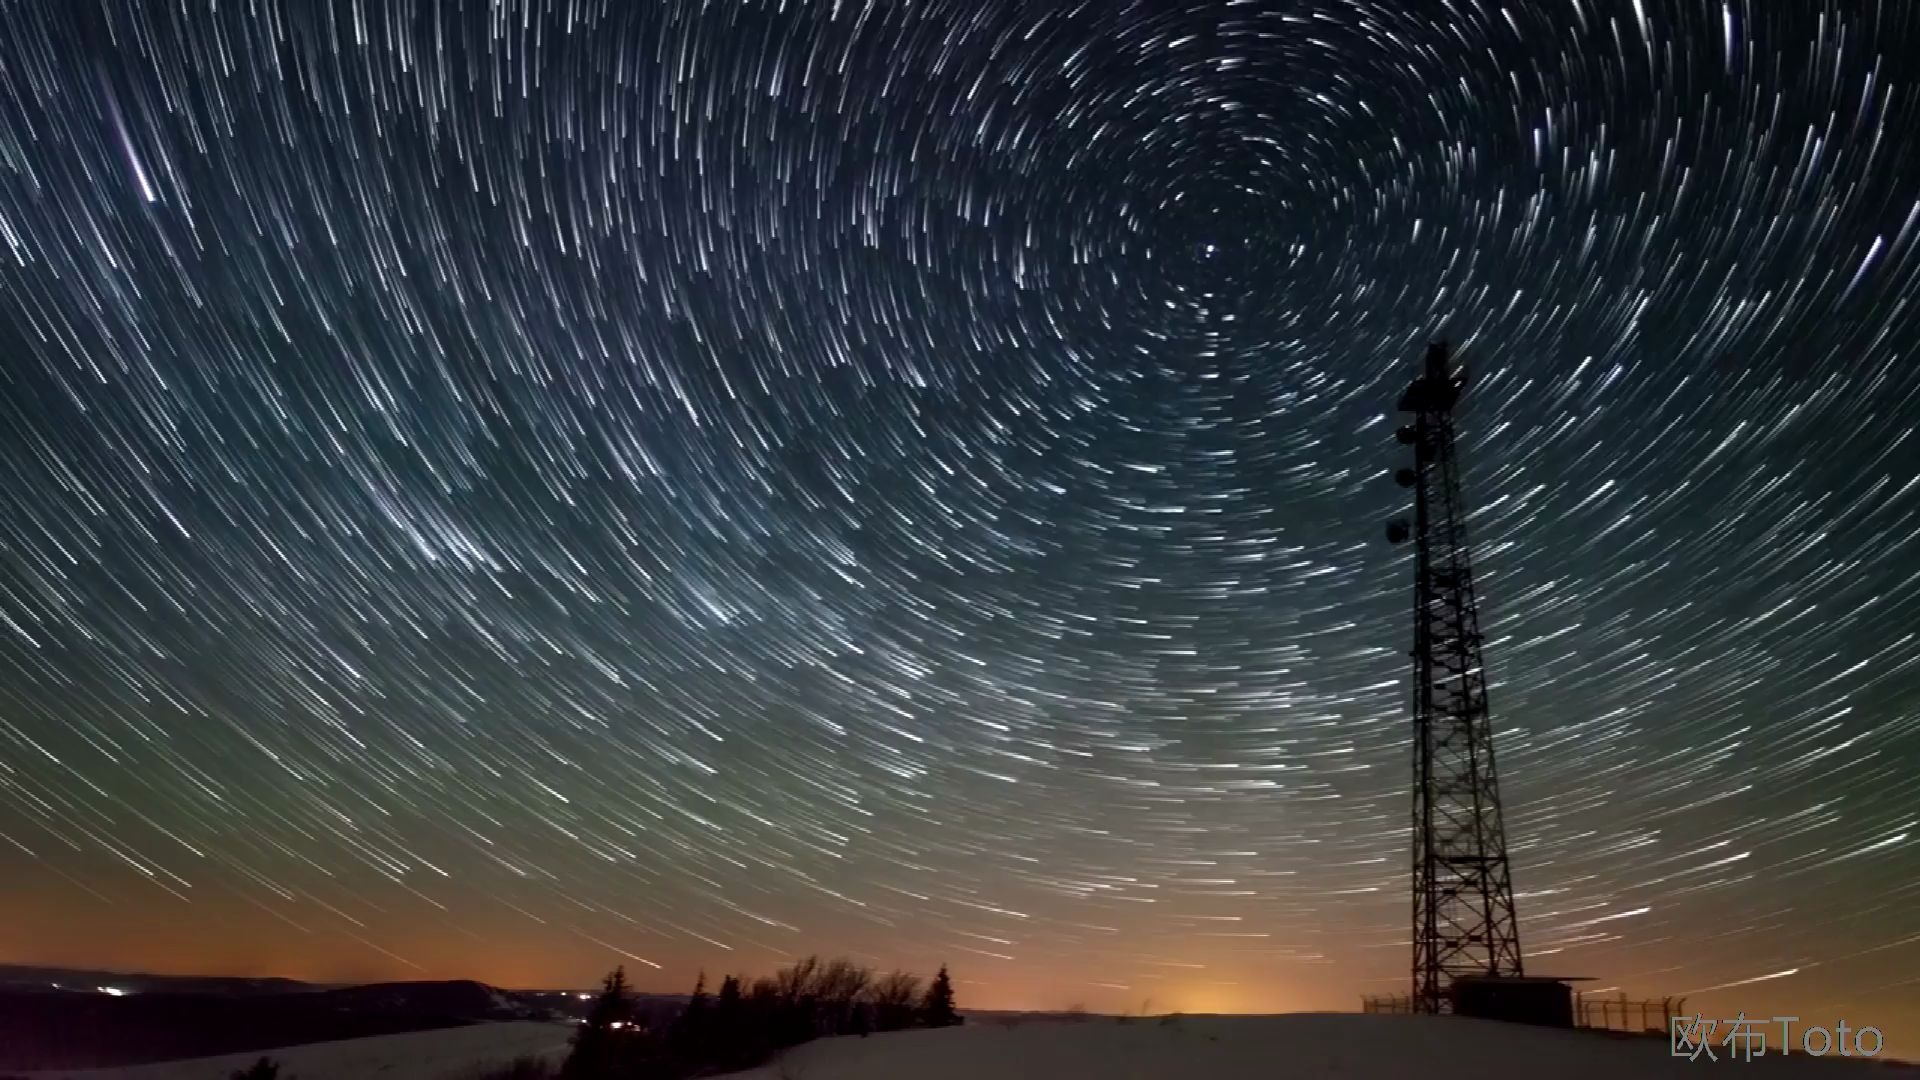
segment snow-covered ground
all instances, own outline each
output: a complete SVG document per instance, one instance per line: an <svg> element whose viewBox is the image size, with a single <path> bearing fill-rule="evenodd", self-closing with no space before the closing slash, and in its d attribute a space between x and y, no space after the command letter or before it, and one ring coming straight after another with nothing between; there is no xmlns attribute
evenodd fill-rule
<svg viewBox="0 0 1920 1080"><path fill-rule="evenodd" d="M1276 1016L1220 1016L1135 1019L1123 1024L1112 1018L969 1023L965 1027L824 1040L797 1047L775 1064L724 1078L728 1080L1322 1080L1519 1080L1653 1080L1698 1076L1713 1063L1672 1058L1664 1038L1626 1038L1454 1017L1339 1014L1299 1014ZM1849 1080L1920 1076L1920 1072L1795 1054L1732 1062L1718 1046L1719 1068L1759 1080Z"/></svg>
<svg viewBox="0 0 1920 1080"><path fill-rule="evenodd" d="M270 1050L109 1069L48 1071L26 1074L37 1080L226 1080L235 1069L245 1068L264 1055L282 1063L281 1077L296 1080L463 1080L485 1066L505 1063L521 1056L541 1056L557 1064L565 1057L575 1027L561 1023L501 1022L462 1027L301 1045Z"/></svg>
<svg viewBox="0 0 1920 1080"><path fill-rule="evenodd" d="M796 1048L775 1064L724 1078L728 1080L1329 1080L1656 1080L1696 1076L1716 1063L1671 1058L1665 1039L1618 1037L1451 1017L1330 1014L1199 1016L1120 1020L1100 1016L1080 1020L983 1018L958 1028L822 1040ZM463 1080L481 1068L527 1055L562 1061L574 1028L561 1024L499 1023L462 1028L306 1045L268 1051L296 1080ZM1718 1045L1719 1067L1756 1080L1877 1080L1920 1075L1920 1068L1795 1054L1782 1058L1774 1046L1764 1058L1736 1062ZM262 1055L250 1053L116 1069L28 1074L40 1080L222 1080Z"/></svg>

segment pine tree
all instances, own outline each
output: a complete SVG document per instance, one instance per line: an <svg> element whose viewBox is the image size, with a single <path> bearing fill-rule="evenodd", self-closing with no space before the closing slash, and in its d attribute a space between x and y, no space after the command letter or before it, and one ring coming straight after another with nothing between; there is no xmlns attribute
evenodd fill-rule
<svg viewBox="0 0 1920 1080"><path fill-rule="evenodd" d="M926 1027L936 1027L955 1026L961 1024L962 1020L955 1010L951 981L946 967L942 965L935 978L929 986L920 1008L920 1023Z"/></svg>
<svg viewBox="0 0 1920 1080"><path fill-rule="evenodd" d="M713 1008L709 1029L711 1039L707 1048L708 1065L738 1065L742 1048L749 1040L748 1021L740 980L735 976L729 975L724 977Z"/></svg>
<svg viewBox="0 0 1920 1080"><path fill-rule="evenodd" d="M676 1021L672 1029L672 1040L678 1050L684 1055L698 1055L703 1053L709 1041L709 1033L712 1023L710 999L705 988L704 971L697 978L696 985L686 1007Z"/></svg>
<svg viewBox="0 0 1920 1080"><path fill-rule="evenodd" d="M561 1070L564 1080L600 1080L613 1075L619 1068L620 1050L633 1016L633 1003L623 966L615 969L603 982L603 989L573 1041L573 1048Z"/></svg>
<svg viewBox="0 0 1920 1080"><path fill-rule="evenodd" d="M619 966L605 978L601 995L596 1001L586 1021L588 1027L609 1028L615 1024L625 1024L632 1019L633 1003L629 985L624 974L624 966Z"/></svg>

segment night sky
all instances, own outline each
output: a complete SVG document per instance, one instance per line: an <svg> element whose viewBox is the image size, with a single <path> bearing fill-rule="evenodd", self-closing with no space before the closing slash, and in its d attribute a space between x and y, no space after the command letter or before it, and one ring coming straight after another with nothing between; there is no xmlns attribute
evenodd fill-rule
<svg viewBox="0 0 1920 1080"><path fill-rule="evenodd" d="M1920 4L1799 0L947 2L108 3L24 0L0 8L0 960L330 979L473 977L506 985L579 985L624 962L644 989L689 989L698 970L761 973L814 950L922 971L952 963L963 1006L1211 1011L1351 1007L1407 986L1411 558L1381 528L1404 507L1392 406L1430 336L1449 336L1477 376L1461 422L1527 966L1706 1009L1920 1030Z"/></svg>

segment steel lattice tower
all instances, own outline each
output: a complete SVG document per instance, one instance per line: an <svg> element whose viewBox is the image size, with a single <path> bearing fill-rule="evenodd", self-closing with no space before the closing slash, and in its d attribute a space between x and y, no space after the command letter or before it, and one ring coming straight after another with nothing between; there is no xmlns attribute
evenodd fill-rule
<svg viewBox="0 0 1920 1080"><path fill-rule="evenodd" d="M1446 343L1430 345L1422 369L1400 397L1398 408L1413 417L1396 435L1414 451L1414 466L1397 470L1396 481L1414 492L1414 521L1396 520L1388 525L1389 539L1397 544L1412 539L1416 546L1412 704L1414 736L1412 1008L1425 1014L1449 1011L1448 989L1456 976L1520 976L1524 974L1497 779L1476 600L1465 521L1465 506L1455 449L1454 408L1467 384L1465 370L1454 371Z"/></svg>

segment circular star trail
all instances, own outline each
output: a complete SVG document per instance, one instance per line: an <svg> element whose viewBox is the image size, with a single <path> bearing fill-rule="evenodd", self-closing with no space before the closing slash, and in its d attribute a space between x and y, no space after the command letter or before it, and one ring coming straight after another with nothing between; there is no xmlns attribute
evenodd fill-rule
<svg viewBox="0 0 1920 1080"><path fill-rule="evenodd" d="M1477 379L1461 421L1516 884L1530 966L1644 994L1883 1026L1919 1022L1919 460L1919 13L1902 2L1128 3L5 4L0 26L0 807L1 951L22 959L367 978L471 975L502 983L577 983L618 960L660 990L818 950L923 970L954 963L966 1005L1342 1008L1405 982L1410 564L1379 527L1402 510L1392 404L1429 336L1449 336Z"/></svg>

